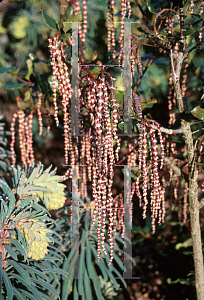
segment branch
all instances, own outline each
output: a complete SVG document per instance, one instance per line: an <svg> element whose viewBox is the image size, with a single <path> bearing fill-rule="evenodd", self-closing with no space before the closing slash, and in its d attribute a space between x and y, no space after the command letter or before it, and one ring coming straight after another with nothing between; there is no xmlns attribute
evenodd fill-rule
<svg viewBox="0 0 204 300"><path fill-rule="evenodd" d="M179 109L180 115L183 111L184 113L184 106L183 101L180 84L180 77L182 65L184 59L187 55L186 53L184 56L183 52L179 52L178 57L173 53L172 49L171 48L170 55L171 64L173 75L173 80L174 88L176 93L176 97L177 103ZM176 58L177 63L176 64L176 69L175 71L173 60L173 58Z"/></svg>
<svg viewBox="0 0 204 300"><path fill-rule="evenodd" d="M182 128L176 129L169 129L164 127L160 127L160 131L169 135L175 134L179 134L183 133L183 129ZM153 129L158 130L157 126L153 125L151 125Z"/></svg>
<svg viewBox="0 0 204 300"><path fill-rule="evenodd" d="M151 28L148 20L141 6L142 5L140 5L138 0L135 0L138 7L143 16L144 19L147 25L149 30L151 30Z"/></svg>
<svg viewBox="0 0 204 300"><path fill-rule="evenodd" d="M200 210L204 205L204 198L202 198L199 204L200 204L199 207Z"/></svg>
<svg viewBox="0 0 204 300"><path fill-rule="evenodd" d="M179 167L174 164L171 160L172 159L170 159L166 157L164 157L164 163L170 167L174 172L176 176L181 177L181 171Z"/></svg>

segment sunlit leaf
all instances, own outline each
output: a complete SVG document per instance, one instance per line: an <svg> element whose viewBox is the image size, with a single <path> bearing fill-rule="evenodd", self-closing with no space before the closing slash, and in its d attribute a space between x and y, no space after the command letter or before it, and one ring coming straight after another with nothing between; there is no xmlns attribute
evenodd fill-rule
<svg viewBox="0 0 204 300"><path fill-rule="evenodd" d="M194 108L191 112L192 115L200 120L204 120L204 109L199 106L198 106Z"/></svg>
<svg viewBox="0 0 204 300"><path fill-rule="evenodd" d="M149 11L154 14L158 14L158 12L152 5L150 0L145 1L147 2L147 6Z"/></svg>

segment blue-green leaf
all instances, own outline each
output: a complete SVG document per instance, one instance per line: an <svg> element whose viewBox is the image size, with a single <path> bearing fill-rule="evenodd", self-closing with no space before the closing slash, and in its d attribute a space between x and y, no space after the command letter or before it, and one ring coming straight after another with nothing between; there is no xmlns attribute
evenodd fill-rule
<svg viewBox="0 0 204 300"><path fill-rule="evenodd" d="M75 255L68 269L68 271L67 278L63 281L62 292L62 299L68 299L69 291L70 293L70 288L73 282L73 279L75 271L75 266L78 256L78 250L75 254Z"/></svg>
<svg viewBox="0 0 204 300"><path fill-rule="evenodd" d="M85 216L85 230L88 231L89 225L89 219L90 211L86 211Z"/></svg>
<svg viewBox="0 0 204 300"><path fill-rule="evenodd" d="M10 279L9 278L5 270L3 268L2 273L3 277L3 281L4 281L7 292L7 300L12 300L13 298L13 290Z"/></svg>
<svg viewBox="0 0 204 300"><path fill-rule="evenodd" d="M24 294L25 294L25 296L29 297L26 299L32 300L36 300L35 296L27 291L22 289L18 289Z"/></svg>
<svg viewBox="0 0 204 300"><path fill-rule="evenodd" d="M113 284L116 290L117 290L119 289L119 285L116 280L113 274L111 273L113 272L108 269L110 268L105 266L106 272L107 272L109 277ZM113 270L113 267L112 268Z"/></svg>
<svg viewBox="0 0 204 300"><path fill-rule="evenodd" d="M105 281L108 281L108 276L104 267L105 266L105 262L103 258L101 256L99 263L98 261L97 252L93 245L90 244L90 245L92 252L95 257L96 262L98 265L101 271L103 277Z"/></svg>
<svg viewBox="0 0 204 300"><path fill-rule="evenodd" d="M73 292L74 300L78 300L79 298L79 296L77 288L77 280L75 280L74 284L74 288Z"/></svg>
<svg viewBox="0 0 204 300"><path fill-rule="evenodd" d="M42 269L41 267L41 271L35 268L36 267L30 267L32 266L25 265L21 263L19 263L23 268L27 270L27 272L36 274L37 275L43 278L48 281L49 281L48 277L44 274Z"/></svg>
<svg viewBox="0 0 204 300"><path fill-rule="evenodd" d="M89 276L92 280L93 276L91 267L92 263L91 255L90 242L87 236L86 239L86 264L88 271Z"/></svg>
<svg viewBox="0 0 204 300"><path fill-rule="evenodd" d="M113 268L113 272L116 273L117 277L120 279L126 289L127 285L126 282L123 277L118 270L114 267Z"/></svg>
<svg viewBox="0 0 204 300"><path fill-rule="evenodd" d="M51 284L48 283L43 280L40 280L32 278L32 281L38 284L37 285L37 286L41 285L41 286L46 288L47 290L52 292L54 294L59 298L59 295L56 291L51 285Z"/></svg>
<svg viewBox="0 0 204 300"><path fill-rule="evenodd" d="M125 267L124 269L124 264L123 263L119 257L114 251L113 253L113 257L114 261L116 261L120 269L126 271Z"/></svg>
<svg viewBox="0 0 204 300"><path fill-rule="evenodd" d="M98 280L98 277L94 267L93 264L91 266L93 275L93 279L92 280L93 284L96 294L97 298L101 300L105 300L103 296L102 295L100 287Z"/></svg>
<svg viewBox="0 0 204 300"><path fill-rule="evenodd" d="M4 247L7 251L8 253L14 260L18 260L17 255L10 245L6 244L5 243Z"/></svg>
<svg viewBox="0 0 204 300"><path fill-rule="evenodd" d="M85 293L87 300L92 299L92 295L91 284L86 268L85 269L84 278L85 276L84 281ZM92 275L92 270L91 273Z"/></svg>
<svg viewBox="0 0 204 300"><path fill-rule="evenodd" d="M23 255L25 260L27 259L27 253L23 246L20 244L18 240L10 238L10 242L16 246L14 247L18 248L16 249L20 251L21 255Z"/></svg>
<svg viewBox="0 0 204 300"><path fill-rule="evenodd" d="M8 71L16 71L16 67L9 67L7 68L0 68L0 75L6 73Z"/></svg>
<svg viewBox="0 0 204 300"><path fill-rule="evenodd" d="M44 300L43 299L40 294L36 287L31 284L31 285L26 282L22 277L16 274L12 274L11 277L12 279L12 277L15 278L25 286L26 286L29 291L33 293L34 296L35 294L36 299L40 300Z"/></svg>
<svg viewBox="0 0 204 300"><path fill-rule="evenodd" d="M7 258L7 262L11 265L17 270L19 274L23 276L28 283L29 284L31 284L31 280L29 275L20 265L20 264L12 260L8 259Z"/></svg>
<svg viewBox="0 0 204 300"><path fill-rule="evenodd" d="M14 287L13 288L13 293L17 298L17 299L21 300L25 300L26 299L19 291L19 290Z"/></svg>
<svg viewBox="0 0 204 300"><path fill-rule="evenodd" d="M23 86L27 84L25 83L19 83L11 85L6 85L5 88L9 90L12 90L19 89Z"/></svg>
<svg viewBox="0 0 204 300"><path fill-rule="evenodd" d="M71 250L68 256L67 261L64 262L63 269L67 269L67 267L74 254L76 251L78 245L78 241L76 241Z"/></svg>
<svg viewBox="0 0 204 300"><path fill-rule="evenodd" d="M84 247L85 245L86 231L83 229L81 241L80 254L79 264L78 273L78 290L80 295L82 295L83 278L84 275L85 261L84 257L85 251Z"/></svg>

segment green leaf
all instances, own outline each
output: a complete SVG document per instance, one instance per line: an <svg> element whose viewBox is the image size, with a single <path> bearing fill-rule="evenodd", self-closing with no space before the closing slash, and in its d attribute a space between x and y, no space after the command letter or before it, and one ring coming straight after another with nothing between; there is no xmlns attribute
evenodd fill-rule
<svg viewBox="0 0 204 300"><path fill-rule="evenodd" d="M53 29L57 30L57 26L56 21L47 15L44 11L43 9L42 11L42 15L43 19L47 26L51 28L52 29Z"/></svg>
<svg viewBox="0 0 204 300"><path fill-rule="evenodd" d="M89 71L93 74L99 74L101 70L102 69L98 66L95 67L91 70Z"/></svg>
<svg viewBox="0 0 204 300"><path fill-rule="evenodd" d="M28 71L26 77L25 75L25 79L29 81L30 79L31 73L32 75L34 70L33 69L33 63L32 59L28 58L26 62Z"/></svg>
<svg viewBox="0 0 204 300"><path fill-rule="evenodd" d="M72 27L72 23L64 22L63 25L63 29L65 33L66 34L68 30L70 30Z"/></svg>
<svg viewBox="0 0 204 300"><path fill-rule="evenodd" d="M147 2L147 6L149 11L154 14L158 14L158 11L151 5L150 0L145 1Z"/></svg>
<svg viewBox="0 0 204 300"><path fill-rule="evenodd" d="M13 290L10 279L9 278L5 270L3 268L2 273L3 277L3 281L4 281L7 292L7 300L12 300L13 298Z"/></svg>
<svg viewBox="0 0 204 300"><path fill-rule="evenodd" d="M65 33L72 27L70 26L69 28L69 25L73 24L68 22L82 22L82 15L83 14L79 13L78 14L68 18L64 23L63 21L63 25Z"/></svg>
<svg viewBox="0 0 204 300"><path fill-rule="evenodd" d="M124 130L124 122L122 122L118 124L118 128L121 130Z"/></svg>
<svg viewBox="0 0 204 300"><path fill-rule="evenodd" d="M84 257L85 253L85 247L84 247L85 245L86 231L83 229L81 241L80 254L79 262L78 275L78 290L80 295L82 295L83 278L84 275L85 261Z"/></svg>
<svg viewBox="0 0 204 300"><path fill-rule="evenodd" d="M204 109L199 106L198 106L194 108L191 112L192 115L200 120L204 120Z"/></svg>
<svg viewBox="0 0 204 300"><path fill-rule="evenodd" d="M124 92L120 91L114 90L114 95L116 100L118 104L122 104L123 102Z"/></svg>
<svg viewBox="0 0 204 300"><path fill-rule="evenodd" d="M11 85L6 85L5 88L9 90L12 90L19 89L23 86L27 84L25 83L19 83Z"/></svg>
<svg viewBox="0 0 204 300"><path fill-rule="evenodd" d="M187 27L186 31L185 29L184 32L184 36L188 36L193 34L194 32L195 34L195 30L191 27Z"/></svg>
<svg viewBox="0 0 204 300"><path fill-rule="evenodd" d="M61 34L60 37L60 39L65 40L69 38L69 34ZM58 92L58 82L56 79L57 90Z"/></svg>
<svg viewBox="0 0 204 300"><path fill-rule="evenodd" d="M141 106L143 111L145 108L150 108L154 105L153 104L157 103L157 99L155 98L152 99L152 100L148 102L144 101L141 101Z"/></svg>

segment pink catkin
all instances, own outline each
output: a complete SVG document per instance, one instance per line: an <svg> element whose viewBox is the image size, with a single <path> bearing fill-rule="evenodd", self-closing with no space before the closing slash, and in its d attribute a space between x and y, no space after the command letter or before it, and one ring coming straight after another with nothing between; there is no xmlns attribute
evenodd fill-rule
<svg viewBox="0 0 204 300"><path fill-rule="evenodd" d="M83 13L84 17L83 24L83 32L82 39L82 43L85 43L85 39L87 30L87 5L86 0L83 0Z"/></svg>
<svg viewBox="0 0 204 300"><path fill-rule="evenodd" d="M39 129L39 136L41 136L43 131L43 125L42 120L41 109L40 111L41 105L42 93L39 93L38 96L38 100L37 111L38 115Z"/></svg>
<svg viewBox="0 0 204 300"><path fill-rule="evenodd" d="M28 162L31 167L33 160L34 162L34 153L32 143L33 145L33 138L32 123L33 117L33 113L32 111L29 115L29 151L28 151L30 154L30 160Z"/></svg>
<svg viewBox="0 0 204 300"><path fill-rule="evenodd" d="M194 1L191 1L191 6L190 4L191 10L191 14L193 14L194 6Z"/></svg>
<svg viewBox="0 0 204 300"><path fill-rule="evenodd" d="M203 7L204 5L203 0L201 0L201 5L199 14L202 15L203 11Z"/></svg>
<svg viewBox="0 0 204 300"><path fill-rule="evenodd" d="M26 157L26 151L25 147L26 143L25 128L24 120L25 114L23 110L19 110L18 112L19 122L19 131L18 129L19 137L19 144L21 152L21 157L22 163L23 165L26 161L25 159Z"/></svg>
<svg viewBox="0 0 204 300"><path fill-rule="evenodd" d="M17 113L14 113L12 120L10 129L11 131L11 141L10 146L11 154L12 164L15 168L15 161L16 163L15 154L14 146L15 142L15 131L14 127L15 125L15 121L18 115Z"/></svg>
<svg viewBox="0 0 204 300"><path fill-rule="evenodd" d="M188 201L187 203L188 191L188 184L189 183L185 182L184 192L183 207L183 223L186 223L187 219L187 209Z"/></svg>
<svg viewBox="0 0 204 300"><path fill-rule="evenodd" d="M113 55L113 59L114 61L116 56L115 47L115 35L114 20L114 0L111 0L111 8L112 12L111 17L111 24L112 22L111 26L112 25L111 29L111 33L112 49Z"/></svg>

